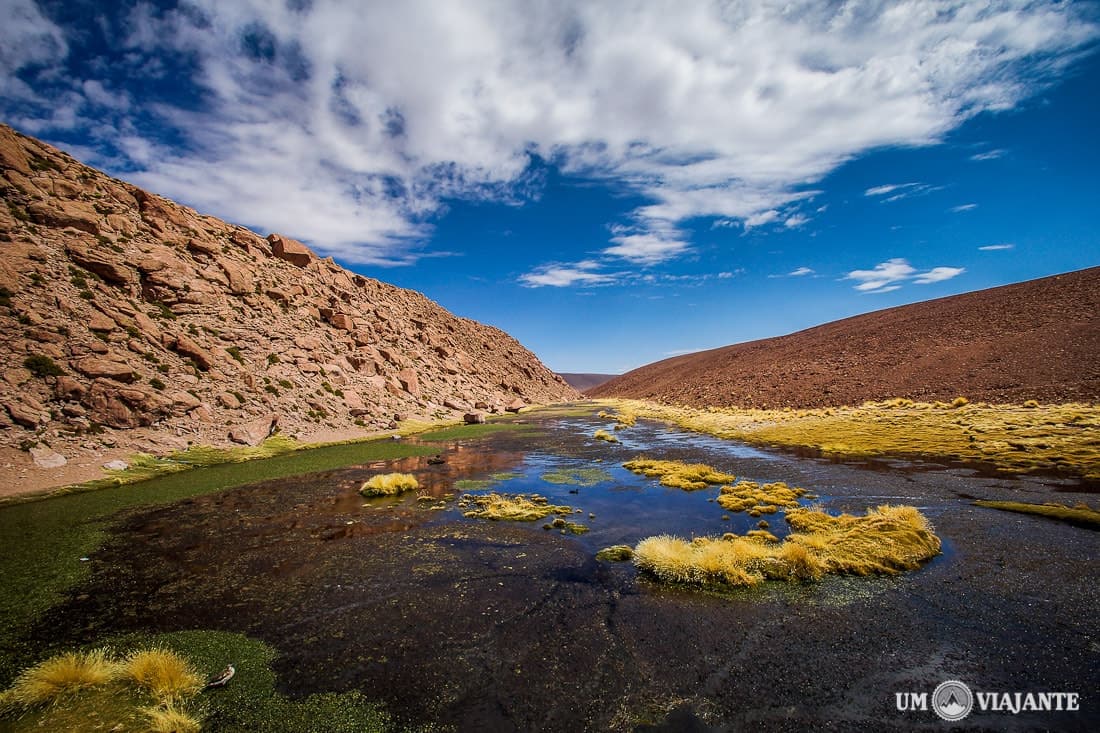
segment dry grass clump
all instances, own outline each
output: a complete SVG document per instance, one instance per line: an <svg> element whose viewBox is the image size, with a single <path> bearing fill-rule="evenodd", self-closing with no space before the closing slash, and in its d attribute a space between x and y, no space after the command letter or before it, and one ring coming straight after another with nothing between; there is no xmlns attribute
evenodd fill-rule
<svg viewBox="0 0 1100 733"><path fill-rule="evenodd" d="M21 706L32 706L54 701L66 693L109 684L119 676L120 666L109 658L105 650L98 649L85 652L69 652L48 659L20 674L7 694L7 699Z"/></svg>
<svg viewBox="0 0 1100 733"><path fill-rule="evenodd" d="M547 498L539 495L509 494L490 493L483 495L466 495L461 498L464 505L478 507L464 512L465 517L507 521L535 521L551 515L571 515L574 511L572 507L564 505L551 505Z"/></svg>
<svg viewBox="0 0 1100 733"><path fill-rule="evenodd" d="M601 440L611 443L618 443L619 441L618 437L611 433L610 433L603 429L597 429L594 434L594 439Z"/></svg>
<svg viewBox="0 0 1100 733"><path fill-rule="evenodd" d="M199 733L202 727L201 722L189 714L171 706L143 708L142 712L149 718L149 729L151 733Z"/></svg>
<svg viewBox="0 0 1100 733"><path fill-rule="evenodd" d="M93 712L97 719L95 729L112 730L131 730L130 725L142 715L148 719L148 730L158 733L199 733L202 721L180 708L178 704L202 690L202 679L187 661L170 651L159 649L136 651L120 662L112 658L104 649L65 653L46 660L20 674L11 688L1 695L6 708L23 709L21 715L39 716L36 729L63 730L85 729L74 725Z"/></svg>
<svg viewBox="0 0 1100 733"><path fill-rule="evenodd" d="M978 506L1002 510L1043 516L1064 521L1068 523L1100 530L1100 512L1081 502L1073 507L1055 503L1038 504L1021 502L982 500L972 502Z"/></svg>
<svg viewBox="0 0 1100 733"><path fill-rule="evenodd" d="M1095 437L1100 426L1100 405L1071 403L1052 405L1029 401L1023 405L966 404L964 409L952 409L951 403L915 403L901 409L898 400L866 403L859 407L834 407L822 409L774 410L727 408L693 409L632 400L607 400L602 402L641 417L669 421L686 429L758 445L804 448L839 457L909 456L983 464L1007 472L1049 472L1100 481L1100 443Z"/></svg>
<svg viewBox="0 0 1100 733"><path fill-rule="evenodd" d="M615 430L627 427L633 427L636 423L637 416L629 411L621 411L617 414L602 410L597 413L597 417L605 419L613 419L616 421Z"/></svg>
<svg viewBox="0 0 1100 733"><path fill-rule="evenodd" d="M762 485L752 481L741 481L735 485L722 487L716 502L724 509L735 512L747 511L756 516L765 513L769 514L777 512L779 508L798 507L799 499L807 494L806 490L799 488L793 488L782 482L767 483Z"/></svg>
<svg viewBox="0 0 1100 733"><path fill-rule="evenodd" d="M557 517L551 522L543 525L544 530L558 529L563 534L570 533L576 535L584 534L590 530L587 526L567 520L561 517Z"/></svg>
<svg viewBox="0 0 1100 733"><path fill-rule="evenodd" d="M373 476L361 486L360 492L363 496L370 497L398 495L404 492L419 488L419 483L414 475L406 473L390 473Z"/></svg>
<svg viewBox="0 0 1100 733"><path fill-rule="evenodd" d="M126 659L122 667L123 675L147 690L160 701L167 703L176 699L194 694L202 688L203 680L191 667L188 662L174 652L163 649L150 649L135 652Z"/></svg>
<svg viewBox="0 0 1100 733"><path fill-rule="evenodd" d="M697 538L691 541L666 535L643 539L634 549L634 565L664 581L713 586L750 586L770 580L815 581L829 573L862 575L893 574L913 569L940 552L940 541L923 515L911 506L883 506L870 509L864 516L843 515L833 516L811 509L792 509L786 513L793 532L782 542L763 530L755 530L746 537L728 534L721 538Z"/></svg>
<svg viewBox="0 0 1100 733"><path fill-rule="evenodd" d="M660 477L661 485L688 490L704 489L709 485L715 485L733 482L736 476L720 472L713 468L704 464L688 464L678 461L638 458L622 464L626 468L634 473L650 477Z"/></svg>

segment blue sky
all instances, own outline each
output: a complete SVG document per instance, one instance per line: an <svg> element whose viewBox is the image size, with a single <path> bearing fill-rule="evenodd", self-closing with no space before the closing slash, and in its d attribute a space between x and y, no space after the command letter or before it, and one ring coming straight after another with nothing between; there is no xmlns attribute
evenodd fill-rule
<svg viewBox="0 0 1100 733"><path fill-rule="evenodd" d="M558 371L619 372L676 354L789 332L863 312L1100 264L1100 150L1095 131L1100 128L1100 11L1095 3L983 2L643 2L500 3L483 0L357 3L328 0L273 2L120 2L3 0L5 23L0 26L0 118L126 180L260 232L293 235L356 271L423 292L455 313L505 328Z"/></svg>

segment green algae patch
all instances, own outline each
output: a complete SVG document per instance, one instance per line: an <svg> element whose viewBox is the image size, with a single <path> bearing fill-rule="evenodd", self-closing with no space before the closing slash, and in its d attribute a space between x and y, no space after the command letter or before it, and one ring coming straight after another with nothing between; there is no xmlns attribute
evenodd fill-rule
<svg viewBox="0 0 1100 733"><path fill-rule="evenodd" d="M503 482L523 477L523 473L511 472L500 472L489 475L493 482Z"/></svg>
<svg viewBox="0 0 1100 733"><path fill-rule="evenodd" d="M1100 529L1100 511L1095 510L1084 503L1071 507L1055 503L1038 504L1008 501L979 500L972 503L977 506L1007 511L1036 515L1054 519L1078 526L1093 529Z"/></svg>
<svg viewBox="0 0 1100 733"><path fill-rule="evenodd" d="M639 569L664 582L715 588L759 585L767 580L816 581L828 574L859 575L893 575L920 567L922 563L939 554L941 544L930 523L916 508L908 506L882 506L870 509L862 517L846 514L835 516L811 509L791 509L785 514L792 531L782 542L764 530L754 530L745 536L701 537L690 540L667 535L645 538L634 549L634 563Z"/></svg>
<svg viewBox="0 0 1100 733"><path fill-rule="evenodd" d="M589 469L559 469L542 474L540 478L547 483L582 486L586 487L613 480L611 474L604 470L588 468Z"/></svg>
<svg viewBox="0 0 1100 733"><path fill-rule="evenodd" d="M496 485L497 481L492 479L461 479L455 481L453 485L456 490L461 491L467 491L484 490Z"/></svg>
<svg viewBox="0 0 1100 733"><path fill-rule="evenodd" d="M115 671L110 681L66 692L51 704L28 706L7 704L0 713L0 728L17 732L39 730L109 730L122 732L177 731L207 730L228 733L263 732L312 733L323 730L340 733L379 732L397 729L383 709L357 692L316 694L292 700L276 691L276 677L271 667L277 655L275 648L240 634L215 631L184 631L159 634L136 634L113 638L94 649L65 653L83 657L98 653ZM189 672L203 679L233 664L237 672L226 686L213 690L161 698L127 674L127 665L149 650L181 660L183 677ZM187 720L197 725L188 728Z"/></svg>
<svg viewBox="0 0 1100 733"><path fill-rule="evenodd" d="M741 481L734 485L722 487L716 501L722 508L732 512L747 512L752 516L775 513L781 508L791 508L799 506L799 499L807 495L807 490L789 487L785 482L766 483L762 485L753 481Z"/></svg>
<svg viewBox="0 0 1100 733"><path fill-rule="evenodd" d="M552 515L572 515L574 510L571 506L550 504L547 498L536 494L501 494L496 492L482 495L467 494L460 499L459 507L465 509L464 516L471 518L481 518L502 521L536 521Z"/></svg>
<svg viewBox="0 0 1100 733"><path fill-rule="evenodd" d="M703 489L709 486L734 482L735 476L721 472L704 464L689 464L679 461L638 458L622 464L624 468L634 473L650 477L659 477L661 485L692 491Z"/></svg>
<svg viewBox="0 0 1100 733"><path fill-rule="evenodd" d="M266 480L365 463L435 453L433 448L399 441L376 440L297 451L269 459L215 465L184 472L175 472L139 483L48 497L0 506L0 586L0 686L13 680L16 664L25 663L27 651L21 648L18 640L37 615L62 599L63 593L86 577L87 565L80 559L93 553L103 540L112 516L125 509L166 503Z"/></svg>
<svg viewBox="0 0 1100 733"><path fill-rule="evenodd" d="M595 556L597 560L609 562L624 562L632 559L634 554L632 546L627 545L616 545L604 548L598 551Z"/></svg>
<svg viewBox="0 0 1100 733"><path fill-rule="evenodd" d="M507 422L493 422L484 424L460 425L427 432L418 435L416 440L424 442L445 442L479 438L486 435L510 431L529 431L533 429L531 424Z"/></svg>
<svg viewBox="0 0 1100 733"><path fill-rule="evenodd" d="M849 407L769 410L730 408L684 408L633 400L604 400L599 402L643 417L667 421L686 429L761 446L804 449L839 458L860 458L890 456L928 458L964 462L1011 473L1046 473L1071 476L1090 481L1100 481L1100 405L1071 403L1045 406L1031 400L1019 405L976 403L921 403L899 398Z"/></svg>

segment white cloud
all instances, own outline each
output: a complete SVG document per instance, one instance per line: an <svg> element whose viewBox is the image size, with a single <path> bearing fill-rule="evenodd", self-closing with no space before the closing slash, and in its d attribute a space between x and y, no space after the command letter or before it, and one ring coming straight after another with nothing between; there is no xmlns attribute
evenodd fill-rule
<svg viewBox="0 0 1100 733"><path fill-rule="evenodd" d="M918 284L929 284L953 278L965 272L965 268L941 266L922 272L918 271L905 258L893 258L877 265L869 270L856 270L849 272L845 279L855 280L859 283L853 287L860 292L889 292L900 288L903 282L912 281Z"/></svg>
<svg viewBox="0 0 1100 733"><path fill-rule="evenodd" d="M1003 243L1001 244L997 244L982 246L978 248L981 251L998 251L1014 249L1015 245L1014 243Z"/></svg>
<svg viewBox="0 0 1100 733"><path fill-rule="evenodd" d="M565 287L575 285L600 285L612 283L616 278L612 275L593 272L601 266L595 261L588 260L570 264L554 264L541 266L534 271L523 275L519 278L521 283L528 287Z"/></svg>
<svg viewBox="0 0 1100 733"><path fill-rule="evenodd" d="M790 216L784 220L784 226L788 228L797 228L808 222L809 218L800 214L795 214Z"/></svg>
<svg viewBox="0 0 1100 733"><path fill-rule="evenodd" d="M887 184L869 188L865 190L864 195L870 197L882 196L897 191L916 186L923 185L917 182L897 184Z"/></svg>
<svg viewBox="0 0 1100 733"><path fill-rule="evenodd" d="M870 197L887 196L880 201L884 203L892 202L916 196L921 196L940 190L944 187L917 182L912 182L901 184L887 184L866 189L864 195Z"/></svg>
<svg viewBox="0 0 1100 733"><path fill-rule="evenodd" d="M935 144L974 114L1012 107L1058 74L1099 31L1076 4L1009 0L997 3L914 0L904 3L723 3L716 0L524 3L470 0L359 4L330 0L303 3L197 0L183 8L155 12L139 1L117 46L145 60L130 76L166 75L159 55L175 52L193 60L204 98L201 111L165 104L137 105L96 75L103 64L82 64L84 78L8 119L40 135L82 126L110 145L122 132L131 142L100 162L143 185L229 219L303 238L325 253L365 262L411 262L448 199L523 201L539 185L528 177L531 153L553 161L565 170L607 181L651 201L628 216L631 231L613 235L604 256L647 266L681 256L691 249L680 225L694 217L712 217L753 227L784 217L787 227L803 223L794 206L814 195L806 189L846 161L873 148ZM0 98L25 100L30 93L15 72L42 63L61 77L67 40L28 0L11 0L0 30ZM137 106L177 132L187 145L168 144L130 117ZM905 195L906 183L868 189L868 196ZM266 54L249 53L246 38L263 37Z"/></svg>
<svg viewBox="0 0 1100 733"><path fill-rule="evenodd" d="M959 205L951 208L950 211L954 213L960 213L972 210L979 206L975 203L968 203L966 204Z"/></svg>
<svg viewBox="0 0 1100 733"><path fill-rule="evenodd" d="M1002 149L995 149L975 154L970 156L970 160L975 161L982 161L998 159L1004 156L1007 151Z"/></svg>
<svg viewBox="0 0 1100 733"><path fill-rule="evenodd" d="M788 273L788 276L793 277L799 277L814 274L815 272L814 270L808 267L802 266Z"/></svg>
<svg viewBox="0 0 1100 733"><path fill-rule="evenodd" d="M914 278L915 284L929 284L951 279L965 272L965 268L940 266L921 274Z"/></svg>

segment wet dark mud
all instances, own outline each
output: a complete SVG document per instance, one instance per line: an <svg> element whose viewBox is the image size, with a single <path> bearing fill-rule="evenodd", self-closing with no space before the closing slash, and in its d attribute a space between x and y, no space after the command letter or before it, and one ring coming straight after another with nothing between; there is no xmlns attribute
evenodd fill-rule
<svg viewBox="0 0 1100 733"><path fill-rule="evenodd" d="M63 646L135 630L217 629L247 633L277 647L279 686L290 695L357 689L383 702L401 723L462 731L705 730L941 730L944 724L930 711L898 712L895 692L926 692L950 678L984 691L1071 691L1081 693L1080 712L974 713L960 724L962 728L1096 730L1100 723L1100 640L1094 618L1100 593L1098 533L1040 518L973 507L969 497L1042 501L1051 495L1041 481L985 477L957 469L911 471L904 463L878 470L763 451L646 422L618 433L621 445L592 440L594 429L610 425L592 416L526 416L539 430L511 431L440 445L445 464L415 458L275 480L119 516L107 543L91 559L91 578L45 616L34 632L44 644ZM596 549L664 532L701 535L749 529L758 520L724 513L712 500L718 489L682 493L623 470L621 462L640 454L703 462L752 480L781 481L807 488L831 511L859 511L883 503L915 504L932 520L946 551L919 571L892 578L832 578L813 585L778 584L721 594L658 585L624 563L597 562ZM541 524L466 519L453 500L434 510L463 478L497 483L483 490L536 493L582 510L573 518L591 529L579 537L543 530ZM372 474L393 470L414 472L432 498L362 499L355 489ZM551 470L604 469L610 478L594 485L550 484L540 477ZM771 532L786 533L781 515L771 516Z"/></svg>

